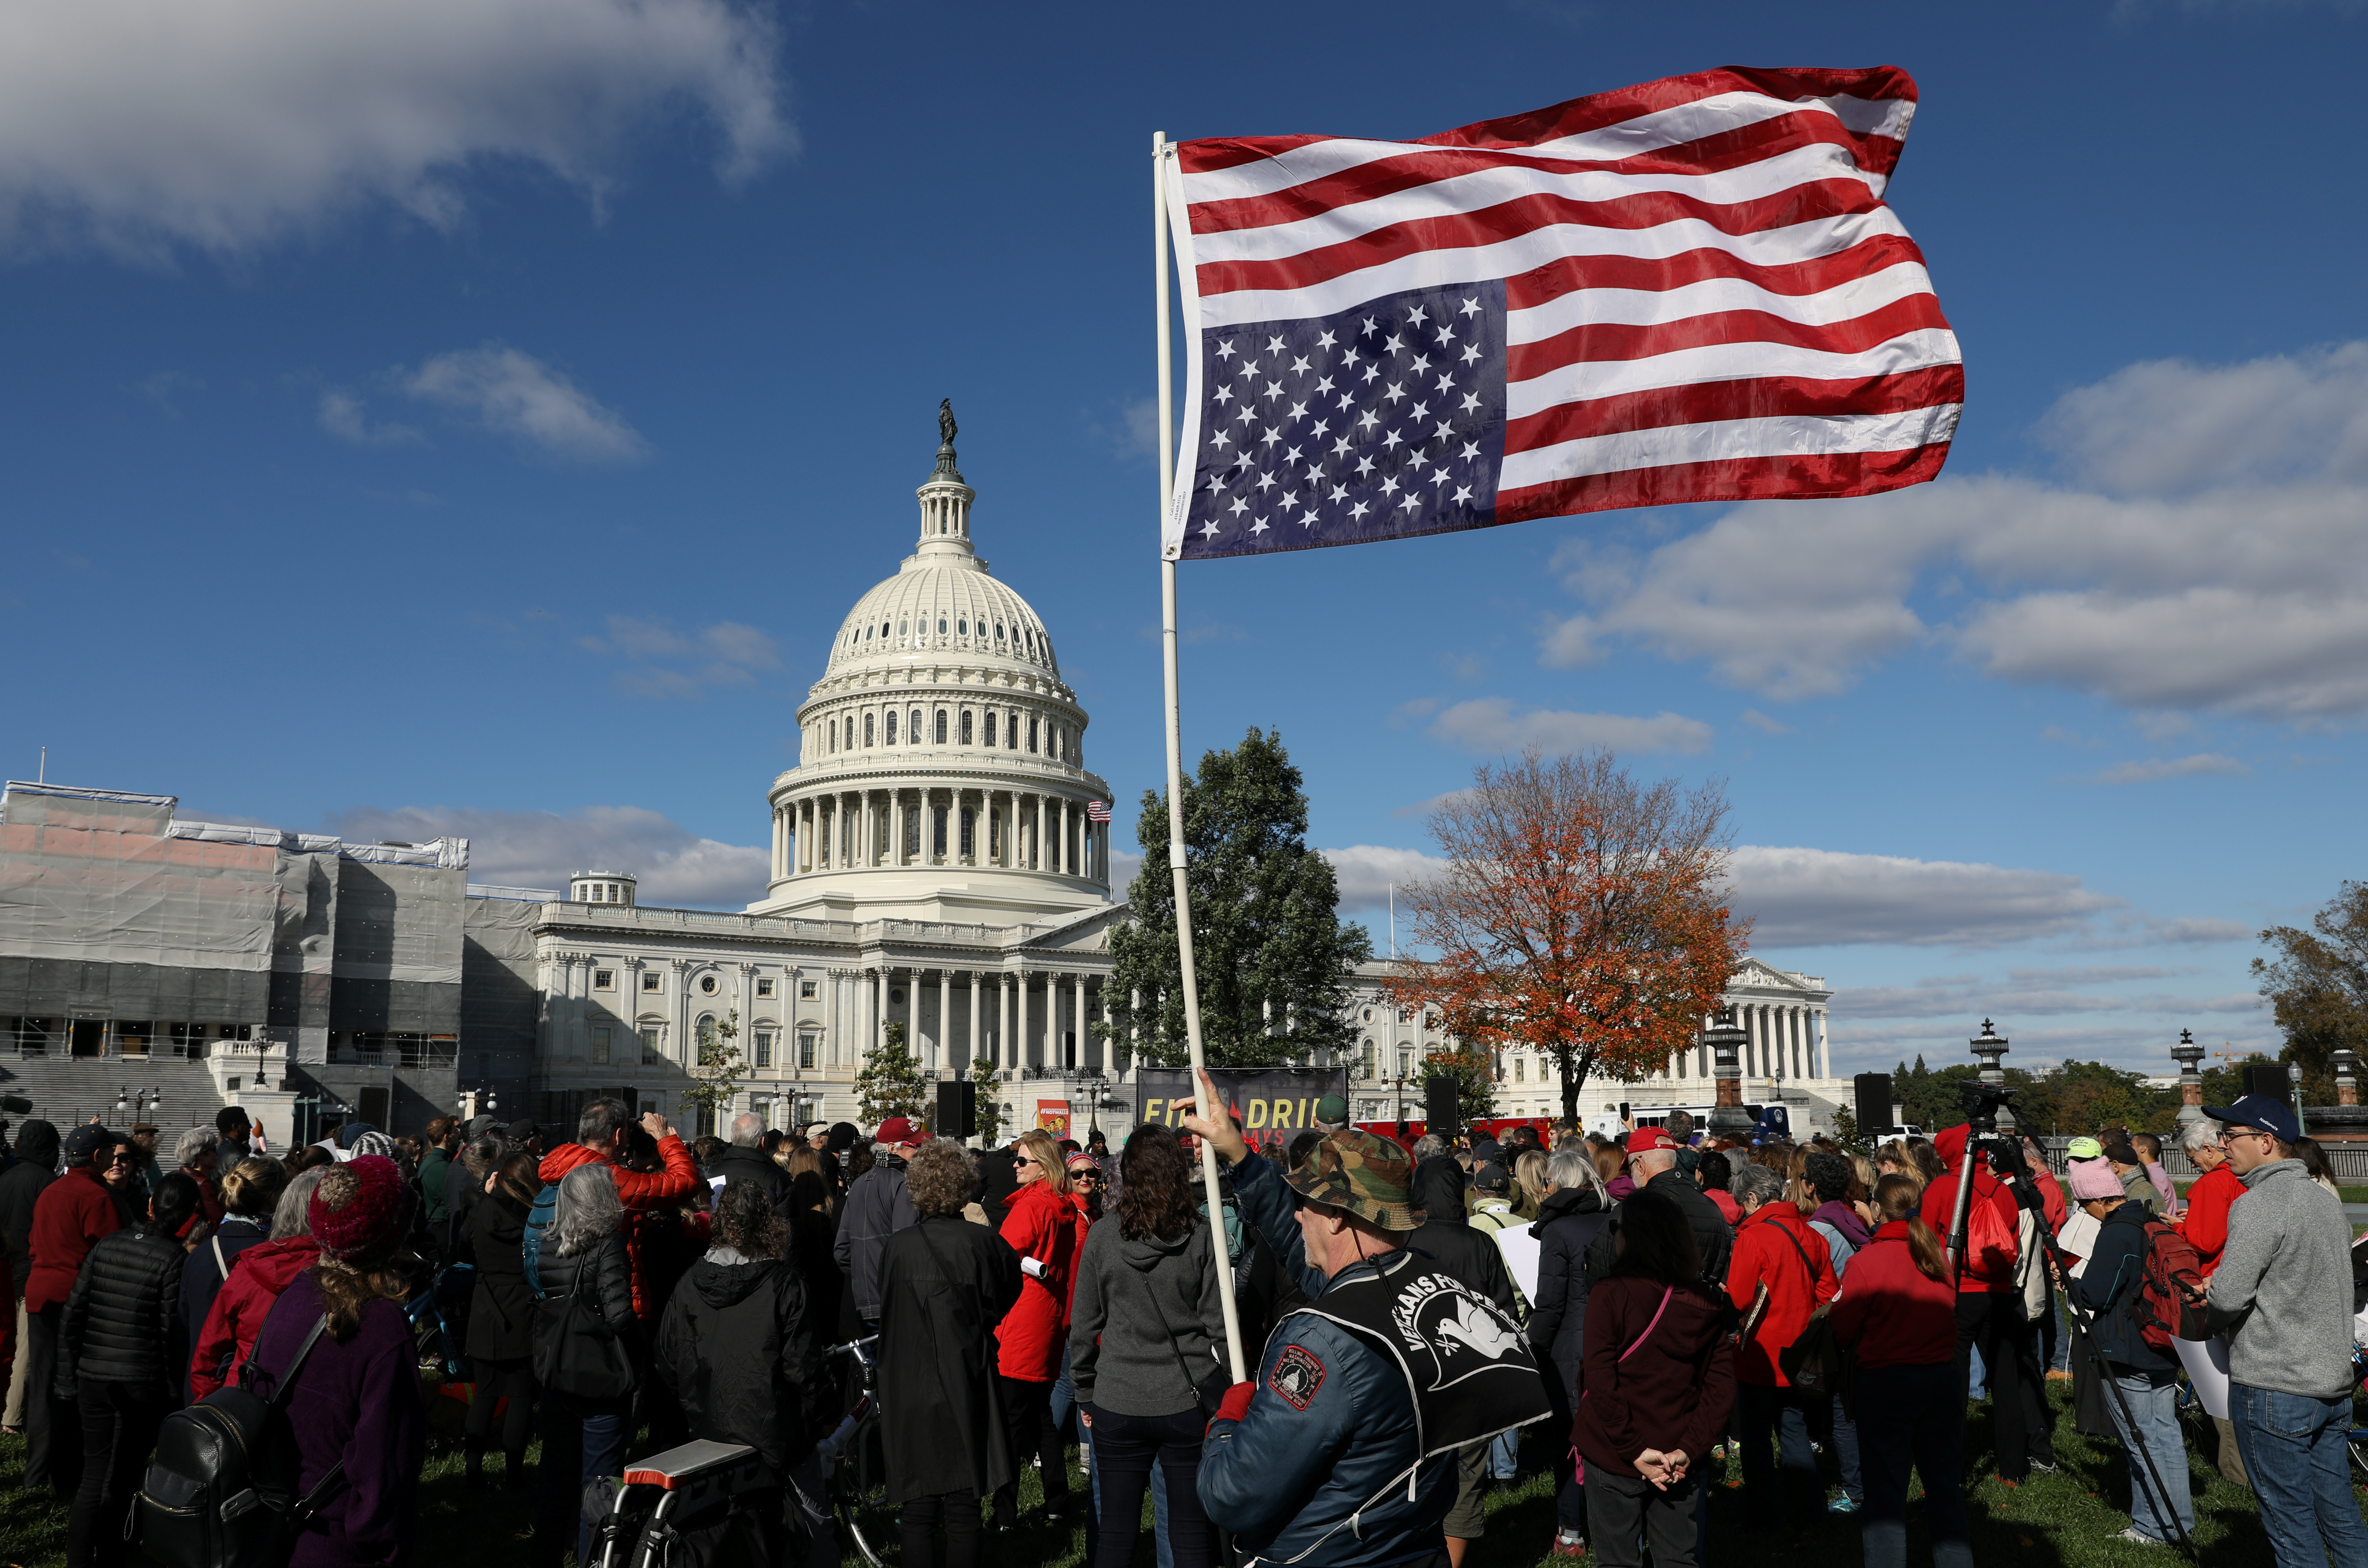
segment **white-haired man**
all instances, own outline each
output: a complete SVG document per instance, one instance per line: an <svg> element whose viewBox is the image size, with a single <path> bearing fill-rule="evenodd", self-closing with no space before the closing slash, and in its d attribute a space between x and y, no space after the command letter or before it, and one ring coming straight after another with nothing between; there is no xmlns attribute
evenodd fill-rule
<svg viewBox="0 0 2368 1568"><path fill-rule="evenodd" d="M746 1182L760 1186L779 1210L786 1212L790 1183L786 1172L760 1150L767 1126L764 1116L749 1111L733 1118L727 1128L729 1142L705 1167L704 1174L712 1185L721 1180L715 1190L718 1199L732 1186Z"/></svg>

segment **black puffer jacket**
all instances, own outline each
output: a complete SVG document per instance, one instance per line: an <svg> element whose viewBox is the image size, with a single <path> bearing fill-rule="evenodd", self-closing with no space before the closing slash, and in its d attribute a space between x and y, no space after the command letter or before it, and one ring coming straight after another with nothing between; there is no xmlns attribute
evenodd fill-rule
<svg viewBox="0 0 2368 1568"><path fill-rule="evenodd" d="M178 1307L185 1253L171 1233L143 1224L103 1237L85 1257L64 1308L54 1387L59 1398L73 1399L78 1380L154 1385L159 1393L177 1393L191 1353Z"/></svg>
<svg viewBox="0 0 2368 1568"><path fill-rule="evenodd" d="M1551 1359L1570 1382L1584 1359L1584 1324L1590 1283L1584 1268L1588 1253L1611 1217L1608 1206L1593 1187L1580 1187L1554 1191L1544 1201L1531 1232L1540 1243L1538 1282L1528 1329L1532 1350L1543 1359Z"/></svg>
<svg viewBox="0 0 2368 1568"><path fill-rule="evenodd" d="M55 1179L61 1139L53 1124L37 1118L21 1123L16 1143L17 1163L0 1175L0 1246L5 1249L15 1290L23 1292L29 1271L28 1244L35 1204L41 1192Z"/></svg>
<svg viewBox="0 0 2368 1568"><path fill-rule="evenodd" d="M470 1211L461 1256L474 1265L475 1276L469 1312L465 1353L470 1358L492 1361L526 1358L530 1356L534 1297L525 1279L521 1244L529 1206L498 1187ZM564 1267L574 1259L550 1261Z"/></svg>
<svg viewBox="0 0 2368 1568"><path fill-rule="evenodd" d="M777 1211L787 1212L791 1183L787 1171L753 1146L727 1145L704 1169L708 1179L723 1178L726 1186L714 1191L719 1204L723 1194L735 1185L751 1181L764 1189Z"/></svg>
<svg viewBox="0 0 2368 1568"><path fill-rule="evenodd" d="M835 1383L821 1375L818 1335L798 1270L780 1259L752 1258L719 1244L691 1267L672 1295L658 1331L653 1369L679 1401L692 1437L755 1447L778 1476L805 1457L834 1419Z"/></svg>
<svg viewBox="0 0 2368 1568"><path fill-rule="evenodd" d="M589 1292L586 1302L624 1345L637 1367L647 1367L647 1357L632 1306L632 1267L623 1232L612 1231L589 1248L572 1256L562 1256L554 1245L545 1245L540 1252L537 1268L544 1295L536 1311L536 1337L561 1330L571 1297L580 1287Z"/></svg>

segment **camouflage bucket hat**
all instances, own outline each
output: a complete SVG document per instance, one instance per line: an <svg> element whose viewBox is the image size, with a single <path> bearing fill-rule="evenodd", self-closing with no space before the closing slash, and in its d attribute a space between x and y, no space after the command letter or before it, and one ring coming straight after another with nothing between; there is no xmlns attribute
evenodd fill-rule
<svg viewBox="0 0 2368 1568"><path fill-rule="evenodd" d="M1285 1178L1291 1187L1307 1200L1351 1212L1385 1230L1403 1233L1417 1227L1409 1201L1410 1160L1397 1143L1350 1127L1326 1136L1301 1168Z"/></svg>

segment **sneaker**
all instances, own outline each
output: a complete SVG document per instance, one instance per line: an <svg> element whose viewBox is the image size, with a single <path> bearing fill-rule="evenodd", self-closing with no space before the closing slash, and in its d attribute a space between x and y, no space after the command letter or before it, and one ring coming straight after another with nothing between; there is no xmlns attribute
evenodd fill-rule
<svg viewBox="0 0 2368 1568"><path fill-rule="evenodd" d="M1854 1514L1860 1510L1861 1504L1844 1495L1827 1501L1827 1514L1843 1515Z"/></svg>
<svg viewBox="0 0 2368 1568"><path fill-rule="evenodd" d="M1565 1531L1557 1531L1550 1555L1554 1558L1576 1559L1586 1556L1588 1550L1587 1542L1583 1537Z"/></svg>
<svg viewBox="0 0 2368 1568"><path fill-rule="evenodd" d="M2029 1469L2032 1473L2052 1475L2061 1473L2061 1468L2057 1462L2033 1460L2029 1462Z"/></svg>
<svg viewBox="0 0 2368 1568"><path fill-rule="evenodd" d="M2113 1538L2136 1544L2157 1546L2169 1545L2166 1541L2148 1534L2133 1526L2118 1532Z"/></svg>

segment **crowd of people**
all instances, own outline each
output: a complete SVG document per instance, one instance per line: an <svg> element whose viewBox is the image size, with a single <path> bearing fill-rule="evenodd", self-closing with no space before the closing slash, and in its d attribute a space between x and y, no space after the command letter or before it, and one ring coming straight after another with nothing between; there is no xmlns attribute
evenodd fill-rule
<svg viewBox="0 0 2368 1568"><path fill-rule="evenodd" d="M698 1553L710 1561L832 1565L842 1554L826 1501L855 1388L835 1345L863 1344L876 1365L877 1460L908 1568L976 1568L990 1536L1039 1517L1083 1523L1091 1568L1131 1568L1148 1498L1159 1568L1206 1568L1223 1559L1337 1568L1458 1565L1485 1532L1487 1488L1543 1469L1555 1477L1553 1557L1674 1568L1705 1561L1709 1486L1733 1476L1755 1541L1854 1514L1870 1568L1905 1562L1910 1475L1919 1476L1935 1564L1973 1562L1964 1495L1968 1399L1987 1399L1995 1477L2009 1487L2056 1468L2047 1382L2070 1380L2074 1422L2128 1452L2130 1542L2182 1542L2194 1526L2180 1387L2199 1343L2226 1373L2208 1459L2253 1490L2279 1568L2368 1568L2368 1541L2347 1469L2361 1292L2351 1234L2322 1155L2280 1102L2248 1096L2179 1134L2199 1177L2181 1194L2151 1136L2104 1129L2052 1168L2035 1142L1949 1131L1853 1153L1827 1140L1713 1139L1681 1112L1619 1137L1517 1126L1497 1139L1387 1138L1349 1126L1337 1096L1293 1138L1252 1148L1209 1082L1179 1128L1138 1126L1117 1152L1035 1131L976 1151L902 1118L776 1131L750 1114L688 1142L661 1118L598 1098L566 1130L441 1118L410 1139L357 1123L276 1156L238 1107L158 1153L157 1131L22 1122L0 1180L0 1241L16 1313L3 1425L26 1437L24 1482L66 1506L68 1568L125 1561L144 1471L170 1413L239 1385L282 1393L307 1508L290 1560L308 1568L412 1561L429 1423L422 1373L466 1383L465 1485L523 1492L533 1568L587 1559L603 1496L632 1460L699 1437L752 1448L769 1484ZM1222 1172L1212 1224L1201 1159Z"/></svg>

